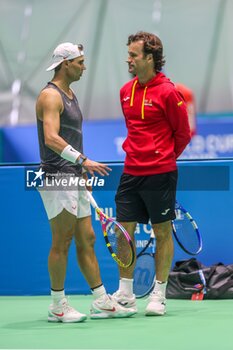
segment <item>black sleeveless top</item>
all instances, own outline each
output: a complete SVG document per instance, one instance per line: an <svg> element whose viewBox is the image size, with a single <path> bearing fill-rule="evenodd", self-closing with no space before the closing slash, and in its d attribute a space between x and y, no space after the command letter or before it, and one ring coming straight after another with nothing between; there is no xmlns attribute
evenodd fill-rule
<svg viewBox="0 0 233 350"><path fill-rule="evenodd" d="M69 144L75 149L81 153L83 153L83 146L82 123L83 119L76 96L73 93L73 98L71 99L61 90L57 86L50 81L43 89L51 88L56 89L60 93L63 103L64 109L60 117L60 128L59 135ZM58 172L71 173L78 175L82 173L81 165L76 165L64 159L59 155L45 145L44 136L43 126L43 122L37 118L37 124L39 144L41 162L41 166L44 171L52 173Z"/></svg>

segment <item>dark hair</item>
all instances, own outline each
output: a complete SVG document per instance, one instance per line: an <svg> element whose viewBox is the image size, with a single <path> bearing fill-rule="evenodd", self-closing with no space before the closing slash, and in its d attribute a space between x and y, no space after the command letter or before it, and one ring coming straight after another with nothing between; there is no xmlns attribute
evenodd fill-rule
<svg viewBox="0 0 233 350"><path fill-rule="evenodd" d="M61 68L62 64L64 61L62 61L58 66L54 68L56 74ZM75 60L73 59L68 60L71 62Z"/></svg>
<svg viewBox="0 0 233 350"><path fill-rule="evenodd" d="M154 68L156 72L160 72L165 63L165 59L163 55L163 46L161 40L155 35L151 33L140 31L135 34L128 37L128 40L127 45L129 45L133 42L139 41L143 41L144 43L143 50L145 55L152 54L153 56L154 64Z"/></svg>
<svg viewBox="0 0 233 350"><path fill-rule="evenodd" d="M61 63L62 64L61 62L59 65L54 68L55 73L58 73L56 72L60 71L61 67Z"/></svg>

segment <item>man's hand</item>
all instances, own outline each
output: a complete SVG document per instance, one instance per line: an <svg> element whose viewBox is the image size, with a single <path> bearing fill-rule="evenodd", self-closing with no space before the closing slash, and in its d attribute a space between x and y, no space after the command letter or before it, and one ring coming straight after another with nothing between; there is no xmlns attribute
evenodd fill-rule
<svg viewBox="0 0 233 350"><path fill-rule="evenodd" d="M87 171L93 176L95 176L95 172L102 176L109 175L109 172L113 170L110 168L105 164L93 161L87 158L82 164L82 167Z"/></svg>

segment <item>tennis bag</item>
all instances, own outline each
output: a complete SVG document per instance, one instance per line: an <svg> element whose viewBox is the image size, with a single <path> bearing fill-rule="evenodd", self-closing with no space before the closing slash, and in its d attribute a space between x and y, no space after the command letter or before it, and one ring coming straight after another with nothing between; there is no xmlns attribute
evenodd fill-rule
<svg viewBox="0 0 233 350"><path fill-rule="evenodd" d="M172 299L189 299L198 300L199 298L192 297L201 293L203 294L202 298L207 299L229 299L233 298L233 264L225 265L222 263L218 263L209 267L205 266L205 265L193 258L187 260L177 261L172 271L170 272L168 282L166 296Z"/></svg>

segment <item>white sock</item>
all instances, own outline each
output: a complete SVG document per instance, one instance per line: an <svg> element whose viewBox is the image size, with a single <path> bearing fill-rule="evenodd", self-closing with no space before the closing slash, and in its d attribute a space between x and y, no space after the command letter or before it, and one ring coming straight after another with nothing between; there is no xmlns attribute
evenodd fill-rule
<svg viewBox="0 0 233 350"><path fill-rule="evenodd" d="M98 299L99 298L106 294L106 291L104 286L102 285L96 288L92 289L92 292L94 299Z"/></svg>
<svg viewBox="0 0 233 350"><path fill-rule="evenodd" d="M165 282L160 282L162 281L155 280L155 285L153 291L154 292L159 292L157 291L163 292L161 293L165 296L166 293L167 281Z"/></svg>
<svg viewBox="0 0 233 350"><path fill-rule="evenodd" d="M128 296L134 295L133 294L133 279L123 278L121 278L119 282L119 290L124 294Z"/></svg>
<svg viewBox="0 0 233 350"><path fill-rule="evenodd" d="M59 302L60 301L65 298L65 294L64 290L60 291L57 291L51 290L51 293L53 304L58 304Z"/></svg>

